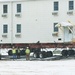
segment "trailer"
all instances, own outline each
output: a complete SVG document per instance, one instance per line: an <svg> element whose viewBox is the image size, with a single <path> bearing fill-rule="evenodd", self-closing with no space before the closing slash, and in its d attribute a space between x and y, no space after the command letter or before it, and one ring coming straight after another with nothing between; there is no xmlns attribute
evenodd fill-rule
<svg viewBox="0 0 75 75"><path fill-rule="evenodd" d="M42 58L53 57L55 55L60 54L62 56L66 56L64 57L68 56L72 56L73 55L74 57L75 53L74 47L75 43L75 40L74 42L75 38L75 34L74 31L75 25L71 24L73 23L67 22L60 22L57 24L56 25L57 28L58 26L59 32L57 32L59 37L60 37L59 39L58 37L59 41L58 42L56 41L48 43L47 42L43 43L39 41L38 41L35 43L29 43L31 42L27 43L20 43L6 44L2 44L1 42L1 48L11 48L11 50L8 50L8 55L11 56L12 55L12 51L11 51L13 46L16 47L22 48L21 49L20 55L21 53L21 55L25 55L25 48L28 46L30 49L32 53L33 51L33 57L36 58ZM63 42L59 42L62 40L63 40ZM67 49L68 46L69 49ZM39 33L38 35L40 35ZM64 38L60 38L62 37Z"/></svg>

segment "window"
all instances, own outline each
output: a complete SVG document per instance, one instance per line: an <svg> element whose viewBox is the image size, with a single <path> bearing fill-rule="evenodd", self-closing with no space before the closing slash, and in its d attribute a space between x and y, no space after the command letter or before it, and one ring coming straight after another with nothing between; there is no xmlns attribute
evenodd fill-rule
<svg viewBox="0 0 75 75"><path fill-rule="evenodd" d="M55 27L55 25L58 23L54 23L54 28L54 32L58 32L58 27Z"/></svg>
<svg viewBox="0 0 75 75"><path fill-rule="evenodd" d="M74 1L69 1L69 10L73 10L74 8Z"/></svg>
<svg viewBox="0 0 75 75"><path fill-rule="evenodd" d="M73 33L70 31L73 30L73 27L70 27L71 30L69 30L69 33Z"/></svg>
<svg viewBox="0 0 75 75"><path fill-rule="evenodd" d="M7 13L8 7L7 5L3 5L3 13Z"/></svg>
<svg viewBox="0 0 75 75"><path fill-rule="evenodd" d="M17 4L17 13L20 13L21 11L21 4Z"/></svg>
<svg viewBox="0 0 75 75"><path fill-rule="evenodd" d="M4 24L6 25L3 25L3 33L8 33L8 25Z"/></svg>
<svg viewBox="0 0 75 75"><path fill-rule="evenodd" d="M58 2L54 2L54 11L58 11Z"/></svg>
<svg viewBox="0 0 75 75"><path fill-rule="evenodd" d="M17 24L17 33L21 33L21 24Z"/></svg>

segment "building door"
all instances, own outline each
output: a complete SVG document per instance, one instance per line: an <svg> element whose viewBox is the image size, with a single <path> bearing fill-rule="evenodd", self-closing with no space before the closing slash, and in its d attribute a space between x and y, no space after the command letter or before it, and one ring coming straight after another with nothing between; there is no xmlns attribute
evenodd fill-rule
<svg viewBox="0 0 75 75"><path fill-rule="evenodd" d="M68 42L72 41L73 36L72 33L68 28L69 27L64 27L64 42Z"/></svg>

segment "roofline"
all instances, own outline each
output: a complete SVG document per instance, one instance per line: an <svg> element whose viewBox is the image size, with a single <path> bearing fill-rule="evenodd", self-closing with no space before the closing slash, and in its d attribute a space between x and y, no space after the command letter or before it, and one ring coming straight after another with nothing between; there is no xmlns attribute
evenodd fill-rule
<svg viewBox="0 0 75 75"><path fill-rule="evenodd" d="M0 1L0 3L7 3L11 2L9 3L14 2L23 2L34 1L50 1L48 0L10 0L12 1L9 0L5 1L7 0L3 1Z"/></svg>

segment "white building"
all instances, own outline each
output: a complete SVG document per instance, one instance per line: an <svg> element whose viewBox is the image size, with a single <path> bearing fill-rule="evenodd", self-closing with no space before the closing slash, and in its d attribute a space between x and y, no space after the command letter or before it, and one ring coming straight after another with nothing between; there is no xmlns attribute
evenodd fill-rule
<svg viewBox="0 0 75 75"><path fill-rule="evenodd" d="M74 31L75 15L75 0L14 0L12 1L0 1L0 43L5 43L3 44L8 43L8 44L19 43L37 43L35 42L40 41L42 43L50 43L59 42L57 43L62 42L60 43L64 42L68 42L72 41L73 38L74 40ZM68 24L68 20L74 24L70 26L68 25L66 26L64 26L64 24L66 21ZM55 26L57 23L62 23L62 28L61 26L60 28ZM69 26L69 28L67 27L68 26ZM64 22L63 24L62 22ZM73 31L73 33L71 32ZM72 31L71 30L72 28Z"/></svg>

